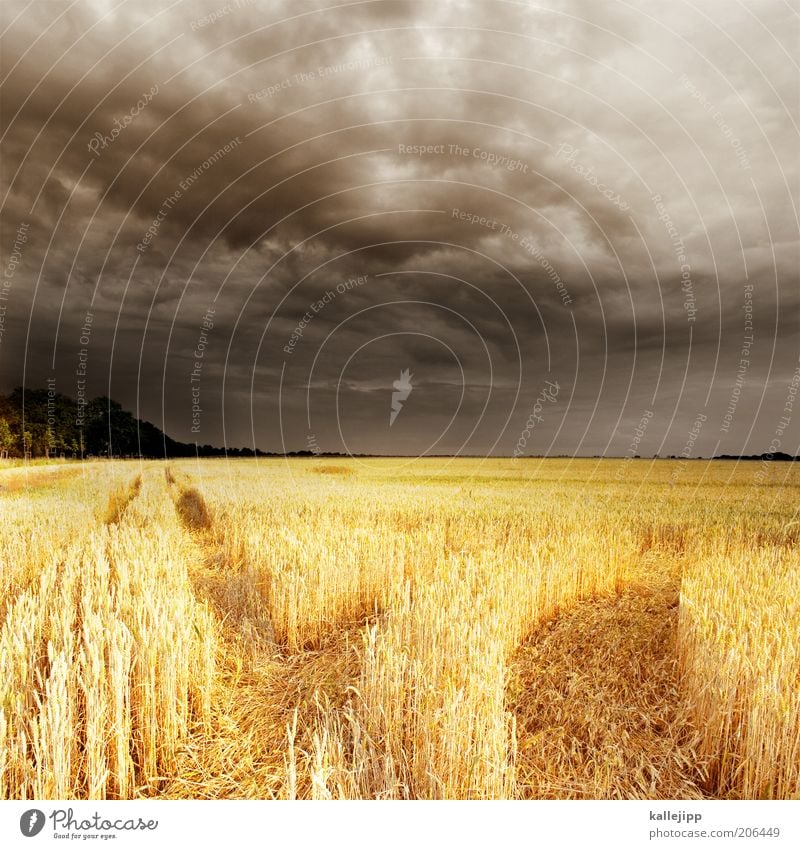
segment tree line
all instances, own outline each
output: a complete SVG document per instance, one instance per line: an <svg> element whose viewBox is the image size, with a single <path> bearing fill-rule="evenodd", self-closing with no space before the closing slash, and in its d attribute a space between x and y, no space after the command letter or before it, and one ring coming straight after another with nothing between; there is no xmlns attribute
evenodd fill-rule
<svg viewBox="0 0 800 849"><path fill-rule="evenodd" d="M225 448L175 441L152 423L136 418L110 397L97 397L87 402L81 415L82 426L78 424L77 405L74 399L47 389L24 389L18 386L8 395L0 397L0 456L15 457L59 457L72 458L95 457L124 457L149 458L203 456L263 456L264 452L247 448Z"/></svg>

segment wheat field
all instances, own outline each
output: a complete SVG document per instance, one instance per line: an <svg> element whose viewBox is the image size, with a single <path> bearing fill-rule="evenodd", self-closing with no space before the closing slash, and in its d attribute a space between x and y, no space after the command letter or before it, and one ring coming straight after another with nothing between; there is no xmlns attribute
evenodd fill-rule
<svg viewBox="0 0 800 849"><path fill-rule="evenodd" d="M0 470L0 622L0 799L230 798L289 799L573 799L800 798L800 571L797 473L793 464L621 460L317 459L106 462Z"/></svg>

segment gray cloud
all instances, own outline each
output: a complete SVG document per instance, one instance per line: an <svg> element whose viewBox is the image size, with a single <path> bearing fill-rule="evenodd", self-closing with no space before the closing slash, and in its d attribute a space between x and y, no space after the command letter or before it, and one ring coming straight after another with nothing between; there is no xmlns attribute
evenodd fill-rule
<svg viewBox="0 0 800 849"><path fill-rule="evenodd" d="M88 372L91 391L111 394L179 439L304 449L310 431L323 449L362 452L512 452L545 379L562 388L526 443L528 453L625 453L644 410L655 411L640 453L679 453L698 410L708 417L695 453L766 451L798 363L798 65L791 59L797 16L778 0L757 5L555 2L541 8L506 2L306 4L240 0L193 2L24 4L11 0L0 10L3 140L1 225L3 258L10 256L20 221L31 227L8 297L0 364L2 389L54 375L62 392L75 394L75 361L87 312L93 315ZM215 310L202 358L203 432L192 435L189 387L204 315ZM724 422L739 372L746 316L753 318L750 361L732 422ZM405 368L414 373L414 387L396 423L389 427L392 384ZM798 450L799 413L784 434L782 450Z"/></svg>

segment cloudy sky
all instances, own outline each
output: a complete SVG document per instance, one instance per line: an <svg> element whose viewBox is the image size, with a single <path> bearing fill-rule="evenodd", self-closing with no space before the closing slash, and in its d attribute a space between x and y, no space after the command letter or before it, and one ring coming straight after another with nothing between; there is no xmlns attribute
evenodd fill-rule
<svg viewBox="0 0 800 849"><path fill-rule="evenodd" d="M7 0L0 6L2 143L0 313L0 392L53 379L58 390L72 397L108 394L179 439L204 443L365 453L686 454L799 451L800 401L791 405L800 377L798 4L781 0L677 2L438 0L332 2L257 0L74 0Z"/></svg>

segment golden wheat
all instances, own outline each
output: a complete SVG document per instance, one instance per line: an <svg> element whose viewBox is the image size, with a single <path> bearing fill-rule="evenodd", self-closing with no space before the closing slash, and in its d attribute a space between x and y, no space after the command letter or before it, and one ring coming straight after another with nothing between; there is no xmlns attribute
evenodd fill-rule
<svg viewBox="0 0 800 849"><path fill-rule="evenodd" d="M7 798L127 798L135 796L308 798L575 798L797 797L800 744L798 525L793 514L799 476L790 468L772 483L755 485L748 464L698 463L682 469L676 486L675 464L619 461L271 460L88 465L71 477L47 479L0 494L7 523L0 527L0 613L0 796ZM754 494L762 500L762 514L747 509Z"/></svg>
<svg viewBox="0 0 800 849"><path fill-rule="evenodd" d="M209 712L207 695L213 670L215 627L209 613L193 596L182 557L183 536L166 493L151 477L117 522L107 526L97 519L78 531L75 538L46 562L37 582L21 593L9 607L0 637L0 796L15 798L125 798L157 784L160 775L174 768L176 753L192 722L205 720Z"/></svg>
<svg viewBox="0 0 800 849"><path fill-rule="evenodd" d="M772 546L751 550L735 533L715 541L713 547L688 570L683 581L681 595L679 646L686 690L691 694L692 715L704 732L700 752L709 760L713 785L717 794L748 798L799 798L800 790L800 559L796 547Z"/></svg>

